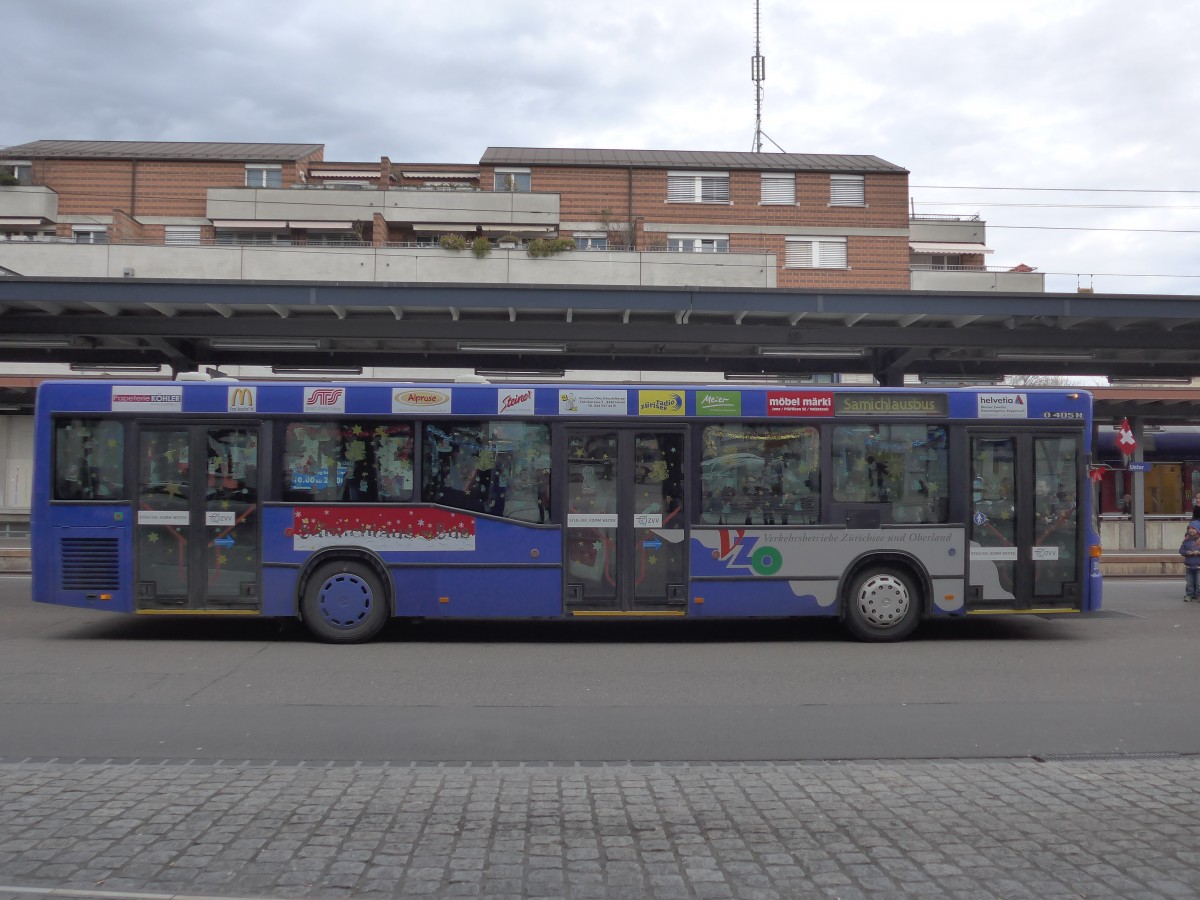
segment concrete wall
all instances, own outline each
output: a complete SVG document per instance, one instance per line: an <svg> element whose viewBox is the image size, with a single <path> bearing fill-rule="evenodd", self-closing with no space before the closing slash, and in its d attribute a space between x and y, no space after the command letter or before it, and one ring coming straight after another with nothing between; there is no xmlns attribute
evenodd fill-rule
<svg viewBox="0 0 1200 900"><path fill-rule="evenodd" d="M58 194L47 187L24 185L0 186L0 217L41 217L53 221L58 217Z"/></svg>
<svg viewBox="0 0 1200 900"><path fill-rule="evenodd" d="M493 284L544 284L621 286L776 287L775 256L761 253L706 254L650 252L571 251L549 258L532 258L523 250L494 250L484 259L476 259L470 251L453 252L439 248L309 247L265 247L102 245L0 241L0 266L29 277L119 277L154 278L226 280L390 282Z"/></svg>
<svg viewBox="0 0 1200 900"><path fill-rule="evenodd" d="M207 215L210 219L285 221L372 221L374 213L381 213L387 222L440 224L462 226L523 224L557 227L559 220L559 194L551 193L416 190L302 190L213 188L208 190Z"/></svg>
<svg viewBox="0 0 1200 900"><path fill-rule="evenodd" d="M1012 293L1025 292L1044 292L1044 273L967 271L947 270L916 270L911 272L911 289L923 291L996 292Z"/></svg>

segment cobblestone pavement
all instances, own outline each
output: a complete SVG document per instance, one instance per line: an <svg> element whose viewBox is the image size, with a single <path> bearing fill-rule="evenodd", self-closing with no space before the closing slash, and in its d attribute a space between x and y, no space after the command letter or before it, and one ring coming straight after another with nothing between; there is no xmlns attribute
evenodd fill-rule
<svg viewBox="0 0 1200 900"><path fill-rule="evenodd" d="M664 898L928 897L997 898L1094 897L1129 898L1200 897L1200 757L1167 756L1108 759L706 764L345 764L166 761L0 761L0 898L62 897L329 897Z"/></svg>

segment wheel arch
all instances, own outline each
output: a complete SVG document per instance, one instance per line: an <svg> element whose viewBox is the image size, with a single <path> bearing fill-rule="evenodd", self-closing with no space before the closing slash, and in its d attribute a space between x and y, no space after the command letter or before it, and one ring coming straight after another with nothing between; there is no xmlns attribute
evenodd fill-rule
<svg viewBox="0 0 1200 900"><path fill-rule="evenodd" d="M350 546L324 549L313 554L305 563L301 571L293 600L296 617L303 620L301 603L313 574L327 563L350 560L366 564L373 570L380 580L388 607L388 617L395 616L395 589L387 565L377 553L366 548Z"/></svg>

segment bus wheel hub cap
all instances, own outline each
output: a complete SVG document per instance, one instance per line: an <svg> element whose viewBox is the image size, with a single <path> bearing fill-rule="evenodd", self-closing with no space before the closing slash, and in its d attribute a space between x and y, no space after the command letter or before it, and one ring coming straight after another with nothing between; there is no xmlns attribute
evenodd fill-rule
<svg viewBox="0 0 1200 900"><path fill-rule="evenodd" d="M373 601L370 585L353 574L341 573L326 580L319 593L319 608L326 621L336 627L349 628L359 623L370 611Z"/></svg>

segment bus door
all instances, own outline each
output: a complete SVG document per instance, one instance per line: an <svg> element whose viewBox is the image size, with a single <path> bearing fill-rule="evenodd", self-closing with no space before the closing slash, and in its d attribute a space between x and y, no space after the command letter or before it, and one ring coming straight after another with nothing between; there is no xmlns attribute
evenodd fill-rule
<svg viewBox="0 0 1200 900"><path fill-rule="evenodd" d="M568 610L584 612L683 614L686 607L685 577L688 530L684 508L685 488L685 430L605 425L593 427L569 427L564 442L566 482L565 547Z"/></svg>
<svg viewBox="0 0 1200 900"><path fill-rule="evenodd" d="M970 428L971 478L971 517L968 527L970 550L969 599L982 607L1019 608L1078 604L1081 598L1079 497L1082 450L1081 438L1075 434L1002 433Z"/></svg>
<svg viewBox="0 0 1200 900"><path fill-rule="evenodd" d="M256 424L145 424L138 429L138 505L135 528L137 604L139 609L222 610L258 608L260 604L259 571L260 548L258 458L260 427Z"/></svg>

